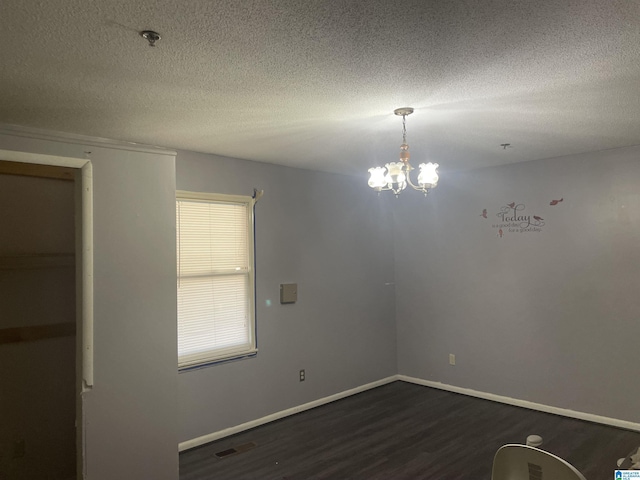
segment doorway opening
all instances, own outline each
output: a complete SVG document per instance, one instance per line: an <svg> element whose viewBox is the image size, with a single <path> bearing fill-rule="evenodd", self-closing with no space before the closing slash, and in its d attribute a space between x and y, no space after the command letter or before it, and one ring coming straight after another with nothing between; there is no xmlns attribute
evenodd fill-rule
<svg viewBox="0 0 640 480"><path fill-rule="evenodd" d="M93 385L92 366L92 331L91 306L92 292L90 276L92 264L90 252L92 240L86 231L91 226L90 203L85 200L91 190L90 163L84 160L0 151L0 320L0 407L8 414L0 431L0 478L73 480L84 478L82 395Z"/></svg>

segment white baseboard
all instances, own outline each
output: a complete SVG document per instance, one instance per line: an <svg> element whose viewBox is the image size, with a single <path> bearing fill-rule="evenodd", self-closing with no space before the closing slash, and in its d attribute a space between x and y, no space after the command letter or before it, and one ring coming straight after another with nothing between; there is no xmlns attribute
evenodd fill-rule
<svg viewBox="0 0 640 480"><path fill-rule="evenodd" d="M179 451L182 451L197 447L210 442L263 425L270 422L313 408L363 392L392 382L398 380L398 376L394 375L383 379L332 395L307 403L294 407L245 423L196 438L179 443Z"/></svg>
<svg viewBox="0 0 640 480"><path fill-rule="evenodd" d="M397 375L397 380L403 381L429 387L493 401L539 411L592 422L640 432L640 423L636 423L628 421L592 414L561 408L489 393L474 390L422 379L401 375Z"/></svg>
<svg viewBox="0 0 640 480"><path fill-rule="evenodd" d="M219 439L307 410L380 386L396 381L402 381L488 400L553 414L626 429L634 431L640 431L640 424L628 421L566 409L489 393L403 375L394 375L383 379L285 410L245 423L219 431L179 443L179 451L188 450Z"/></svg>

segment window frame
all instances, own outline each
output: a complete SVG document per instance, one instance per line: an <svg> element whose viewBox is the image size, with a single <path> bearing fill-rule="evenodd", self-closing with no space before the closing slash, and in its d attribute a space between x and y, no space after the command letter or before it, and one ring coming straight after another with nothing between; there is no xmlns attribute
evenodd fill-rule
<svg viewBox="0 0 640 480"><path fill-rule="evenodd" d="M250 340L246 348L215 348L203 354L201 358L181 362L178 351L178 370L181 372L250 357L255 357L258 351L257 342L257 325L255 307L256 294L255 279L255 221L254 214L255 198L248 196L213 193L197 192L176 190L176 209L180 201L204 203L222 203L238 205L242 205L246 208L247 218L247 270L246 274L247 280L247 301L249 320L248 318ZM180 277L180 231L179 224L180 220L177 214L176 219L176 250L177 254L176 263L176 296L178 292ZM178 313L175 320L178 327Z"/></svg>

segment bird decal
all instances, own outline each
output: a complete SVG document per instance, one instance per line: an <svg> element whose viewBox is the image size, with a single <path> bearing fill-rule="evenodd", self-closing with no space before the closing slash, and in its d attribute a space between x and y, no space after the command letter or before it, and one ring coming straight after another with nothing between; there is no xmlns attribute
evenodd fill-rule
<svg viewBox="0 0 640 480"><path fill-rule="evenodd" d="M558 200L552 200L550 203L551 206L554 206L563 201L563 198L562 198Z"/></svg>
<svg viewBox="0 0 640 480"><path fill-rule="evenodd" d="M540 221L544 220L544 219L538 216L535 216L534 214L533 218L538 221Z"/></svg>
<svg viewBox="0 0 640 480"><path fill-rule="evenodd" d="M515 206L515 202L514 202L507 204L510 208L514 208Z"/></svg>
<svg viewBox="0 0 640 480"><path fill-rule="evenodd" d="M486 219L487 217L487 209L483 209L482 213L479 215Z"/></svg>

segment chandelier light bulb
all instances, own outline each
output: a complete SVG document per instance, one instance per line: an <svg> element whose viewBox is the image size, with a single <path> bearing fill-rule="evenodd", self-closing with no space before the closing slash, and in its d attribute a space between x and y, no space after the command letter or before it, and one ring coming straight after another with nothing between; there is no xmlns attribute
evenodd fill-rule
<svg viewBox="0 0 640 480"><path fill-rule="evenodd" d="M423 163L419 165L419 169L418 182L419 186L423 188L432 188L436 187L439 177L437 172L438 164L429 162L430 163Z"/></svg>
<svg viewBox="0 0 640 480"><path fill-rule="evenodd" d="M406 176L404 170L404 164L401 162L392 162L385 165L388 173L385 179L387 183L391 188L392 190L397 191L403 190L406 186Z"/></svg>
<svg viewBox="0 0 640 480"><path fill-rule="evenodd" d="M370 174L370 177L368 183L369 186L379 191L388 184L385 179L386 175L386 169L383 167L373 167L368 170Z"/></svg>

